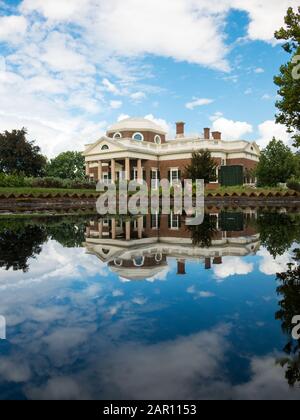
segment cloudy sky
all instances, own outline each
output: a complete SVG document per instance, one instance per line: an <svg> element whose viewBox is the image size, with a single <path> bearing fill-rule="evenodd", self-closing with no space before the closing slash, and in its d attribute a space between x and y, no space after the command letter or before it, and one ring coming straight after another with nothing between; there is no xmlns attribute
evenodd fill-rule
<svg viewBox="0 0 300 420"><path fill-rule="evenodd" d="M298 1L292 0L188 0L149 0L145 2L132 0L0 0L0 130L27 127L31 139L36 139L45 154L52 156L64 150L82 149L83 145L99 138L111 123L126 116L147 116L168 127L171 135L176 120L186 120L188 133L200 133L206 125L222 131L225 138L255 140L264 147L274 134L289 142L284 128L274 124L276 90L272 78L288 57L274 39L274 31L282 26L287 7L298 7Z"/></svg>

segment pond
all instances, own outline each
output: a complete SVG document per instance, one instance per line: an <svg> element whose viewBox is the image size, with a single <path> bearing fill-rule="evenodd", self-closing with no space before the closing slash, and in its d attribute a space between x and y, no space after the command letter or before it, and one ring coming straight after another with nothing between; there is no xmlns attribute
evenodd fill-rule
<svg viewBox="0 0 300 420"><path fill-rule="evenodd" d="M292 338L292 318L300 313L300 281L296 258L300 240L300 214L295 210L281 210L247 208L231 210L216 207L207 209L204 223L196 227L186 227L184 218L174 215L99 219L100 216L0 217L0 312L6 339L0 340L0 399L80 399L113 400L168 399L172 400L231 399L300 399L300 343Z"/></svg>

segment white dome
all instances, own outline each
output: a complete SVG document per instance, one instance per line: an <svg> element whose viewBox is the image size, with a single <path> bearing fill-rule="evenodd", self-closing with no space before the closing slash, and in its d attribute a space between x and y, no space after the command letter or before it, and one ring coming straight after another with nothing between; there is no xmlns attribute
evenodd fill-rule
<svg viewBox="0 0 300 420"><path fill-rule="evenodd" d="M146 132L149 131L161 134L166 134L165 130L162 127L150 120L142 118L128 118L123 120L122 120L113 125L108 129L108 133L114 133L124 131Z"/></svg>

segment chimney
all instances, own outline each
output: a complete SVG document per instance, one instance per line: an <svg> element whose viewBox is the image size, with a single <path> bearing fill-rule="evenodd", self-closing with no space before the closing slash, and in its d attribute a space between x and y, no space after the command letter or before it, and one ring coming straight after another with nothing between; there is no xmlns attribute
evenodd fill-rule
<svg viewBox="0 0 300 420"><path fill-rule="evenodd" d="M213 264L216 265L221 265L223 261L222 256L220 257L215 257L213 261Z"/></svg>
<svg viewBox="0 0 300 420"><path fill-rule="evenodd" d="M182 262L182 260L177 262L177 275L186 275L185 265L185 261L183 260Z"/></svg>
<svg viewBox="0 0 300 420"><path fill-rule="evenodd" d="M211 258L205 258L205 270L210 270L211 268Z"/></svg>
<svg viewBox="0 0 300 420"><path fill-rule="evenodd" d="M206 140L210 140L210 128L204 128L204 139Z"/></svg>
<svg viewBox="0 0 300 420"><path fill-rule="evenodd" d="M222 138L222 133L220 132L212 132L213 139L219 141L217 140L221 140Z"/></svg>
<svg viewBox="0 0 300 420"><path fill-rule="evenodd" d="M183 122L177 122L176 125L176 138L183 138L185 133L185 123Z"/></svg>

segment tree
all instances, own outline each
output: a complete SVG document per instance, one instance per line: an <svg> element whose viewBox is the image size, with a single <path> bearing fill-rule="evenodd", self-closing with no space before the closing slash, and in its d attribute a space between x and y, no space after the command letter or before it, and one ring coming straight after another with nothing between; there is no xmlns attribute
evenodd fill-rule
<svg viewBox="0 0 300 420"><path fill-rule="evenodd" d="M218 166L214 159L212 158L211 153L207 150L202 150L197 152L193 152L191 164L186 168L186 178L191 179L194 181L203 179L206 184L216 181L216 176L217 166Z"/></svg>
<svg viewBox="0 0 300 420"><path fill-rule="evenodd" d="M300 313L300 250L296 249L294 252L294 263L288 265L287 271L282 273L277 273L277 281L280 283L277 289L277 293L280 298L278 303L280 308L275 315L276 320L280 320L283 332L287 337L287 343L283 349L287 356L280 359L278 362L281 366L285 368L285 376L290 386L294 387L295 385L299 386L300 380L300 340L294 340L292 336L292 331L294 327L293 320L294 316Z"/></svg>
<svg viewBox="0 0 300 420"><path fill-rule="evenodd" d="M28 141L26 138L27 132L25 128L21 130L14 130L11 132L6 131L2 134L0 134L0 172L7 174L11 174L15 173L19 174L23 174L27 176L40 176L44 174L44 172L47 160L41 153L40 147L36 146L34 141Z"/></svg>
<svg viewBox="0 0 300 420"><path fill-rule="evenodd" d="M47 176L53 177L73 179L85 179L85 162L84 158L80 152L73 152L69 151L60 154L55 158L51 160L47 167Z"/></svg>
<svg viewBox="0 0 300 420"><path fill-rule="evenodd" d="M300 148L300 104L299 100L300 84L300 68L299 64L300 60L300 6L298 12L294 12L293 8L289 8L285 20L286 27L283 27L278 31L275 34L276 39L286 41L283 46L284 50L291 55L291 60L286 64L281 66L279 75L274 78L274 82L279 87L278 94L283 98L277 102L276 105L280 112L276 116L277 123L283 124L288 127L289 132L293 133L293 137L295 141L295 146Z"/></svg>
<svg viewBox="0 0 300 420"><path fill-rule="evenodd" d="M279 183L284 183L296 174L296 160L294 155L289 147L284 144L281 140L276 140L275 138L268 144L267 148L262 151L258 165L256 171L256 175L258 179L258 186L275 186Z"/></svg>

